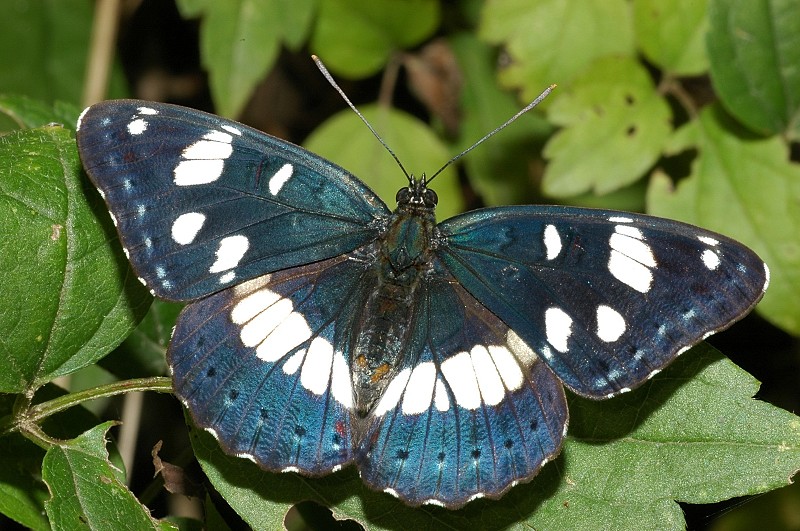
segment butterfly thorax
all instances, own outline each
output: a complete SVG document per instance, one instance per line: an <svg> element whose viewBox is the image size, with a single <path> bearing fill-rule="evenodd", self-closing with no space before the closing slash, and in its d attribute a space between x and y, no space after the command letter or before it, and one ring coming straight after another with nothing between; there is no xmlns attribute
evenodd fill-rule
<svg viewBox="0 0 800 531"><path fill-rule="evenodd" d="M415 305L419 299L419 290L425 278L432 270L433 243L435 236L436 226L434 213L435 205L419 201L400 201L396 210L391 216L378 246L377 257L373 273L377 288L371 291L361 315L360 333L355 343L356 349L353 358L352 374L356 408L358 415L363 417L375 406L403 362L403 355L411 339L415 325Z"/></svg>

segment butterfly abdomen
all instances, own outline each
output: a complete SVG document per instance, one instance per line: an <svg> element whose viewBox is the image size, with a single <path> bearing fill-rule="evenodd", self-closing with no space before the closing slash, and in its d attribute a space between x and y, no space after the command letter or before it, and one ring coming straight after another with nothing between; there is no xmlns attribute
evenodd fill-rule
<svg viewBox="0 0 800 531"><path fill-rule="evenodd" d="M406 351L414 330L414 306L419 297L419 291L424 279L432 271L432 240L435 229L435 220L432 207L420 205L401 205L390 218L374 266L376 287L366 300L361 315L352 366L352 374L356 414L365 417L383 395L386 388L396 374L398 367L405 365L401 354Z"/></svg>

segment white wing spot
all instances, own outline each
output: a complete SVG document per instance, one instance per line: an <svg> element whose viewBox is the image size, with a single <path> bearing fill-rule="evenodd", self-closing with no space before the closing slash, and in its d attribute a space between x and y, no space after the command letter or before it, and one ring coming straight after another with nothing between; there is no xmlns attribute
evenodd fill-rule
<svg viewBox="0 0 800 531"><path fill-rule="evenodd" d="M608 265L608 270L617 279L641 293L646 293L650 290L653 278L650 268L658 267L650 246L644 240L644 236L638 228L624 225L617 225L609 240L611 249Z"/></svg>
<svg viewBox="0 0 800 531"><path fill-rule="evenodd" d="M181 214L173 223L171 231L172 237L175 242L181 245L187 245L193 242L197 234L203 226L206 219L204 214L196 212Z"/></svg>
<svg viewBox="0 0 800 531"><path fill-rule="evenodd" d="M702 261L707 268L712 271L716 270L720 264L720 258L713 250L707 249L702 252L701 257Z"/></svg>
<svg viewBox="0 0 800 531"><path fill-rule="evenodd" d="M201 137L205 140L216 142L224 144L231 144L234 138L229 134L221 131L215 130L211 130ZM201 141L196 143L201 143Z"/></svg>
<svg viewBox="0 0 800 531"><path fill-rule="evenodd" d="M445 360L441 365L441 370L447 381L451 389L457 404L466 409L477 409L481 404L481 397L477 379L471 357L468 352L461 352Z"/></svg>
<svg viewBox="0 0 800 531"><path fill-rule="evenodd" d="M620 234L641 240L645 239L643 234L640 229L631 226L623 225L618 225L614 227L616 233Z"/></svg>
<svg viewBox="0 0 800 531"><path fill-rule="evenodd" d="M267 289L261 289L250 294L238 301L231 312L231 320L236 324L243 324L262 312L283 298L279 294Z"/></svg>
<svg viewBox="0 0 800 531"><path fill-rule="evenodd" d="M311 342L302 367L300 380L304 388L318 396L323 394L327 390L331 374L333 358L333 347L327 340L321 337L317 337Z"/></svg>
<svg viewBox="0 0 800 531"><path fill-rule="evenodd" d="M149 107L145 107L143 106L138 108L138 110L139 114L146 115L157 115L158 111L155 109Z"/></svg>
<svg viewBox="0 0 800 531"><path fill-rule="evenodd" d="M216 130L210 130L201 139L185 148L182 153L182 159L174 170L174 183L179 186L188 186L206 184L216 181L222 175L225 160L230 157L233 151L232 142L233 138L230 134Z"/></svg>
<svg viewBox="0 0 800 531"><path fill-rule="evenodd" d="M178 186L189 186L207 184L215 181L221 176L224 166L224 160L206 160L198 159L196 160L184 160L179 163L174 171L174 183Z"/></svg>
<svg viewBox="0 0 800 531"><path fill-rule="evenodd" d="M231 282L236 278L236 274L234 270L230 270L219 277L218 282L220 284L226 284Z"/></svg>
<svg viewBox="0 0 800 531"><path fill-rule="evenodd" d="M182 157L188 160L207 160L228 159L234 150L229 142L208 139L198 141L187 147L183 150ZM220 135L224 135L230 139L230 135L219 133ZM210 134L205 137L212 136Z"/></svg>
<svg viewBox="0 0 800 531"><path fill-rule="evenodd" d="M626 331L626 323L624 317L618 312L609 306L600 304L597 308L597 336L602 340L609 343L616 341Z"/></svg>
<svg viewBox="0 0 800 531"><path fill-rule="evenodd" d="M228 125L227 124L222 126L222 130L223 129L229 132L238 136L242 136L242 131L234 126Z"/></svg>
<svg viewBox="0 0 800 531"><path fill-rule="evenodd" d="M573 322L572 318L568 314L558 307L550 307L545 312L545 325L547 340L554 348L560 352L568 352L568 340L572 333L571 329Z"/></svg>
<svg viewBox="0 0 800 531"><path fill-rule="evenodd" d="M305 319L301 314L293 311L282 318L273 315L260 334L266 338L256 347L257 357L268 362L275 362L311 337L312 333ZM259 319L255 319L246 327L255 327ZM250 329L250 335L257 336L259 332ZM304 365L309 362L307 356ZM240 333L244 336L245 330ZM244 344L244 337L242 339Z"/></svg>
<svg viewBox="0 0 800 531"><path fill-rule="evenodd" d="M491 356L494 364L506 388L512 391L516 390L522 387L524 379L522 371L517 361L506 346L496 346L492 345L487 348Z"/></svg>
<svg viewBox="0 0 800 531"><path fill-rule="evenodd" d="M438 410L443 412L450 410L450 402L448 394L445 386L441 379L437 378L436 380L434 398L434 403L437 409Z"/></svg>
<svg viewBox="0 0 800 531"><path fill-rule="evenodd" d="M607 219L611 222L618 223L632 223L633 219L628 217L622 216L611 216Z"/></svg>
<svg viewBox="0 0 800 531"><path fill-rule="evenodd" d="M282 166L270 179L268 184L269 190L272 195L277 195L284 185L290 179L293 174L294 169L292 165L287 163Z"/></svg>
<svg viewBox="0 0 800 531"><path fill-rule="evenodd" d="M249 241L245 235L236 235L223 238L219 243L218 249L216 252L216 260L209 269L209 273L216 273L226 271L237 266L245 254L249 247Z"/></svg>
<svg viewBox="0 0 800 531"><path fill-rule="evenodd" d="M347 409L352 409L353 405L353 397L352 382L348 365L341 352L336 352L333 359L331 393L335 399Z"/></svg>
<svg viewBox="0 0 800 531"><path fill-rule="evenodd" d="M562 243L560 235L557 229L554 225L550 224L545 227L543 240L545 247L547 260L553 260L559 255L562 249Z"/></svg>
<svg viewBox="0 0 800 531"><path fill-rule="evenodd" d="M147 122L140 118L138 118L133 120L128 124L127 129L130 134L135 136L143 133L147 128Z"/></svg>
<svg viewBox="0 0 800 531"><path fill-rule="evenodd" d="M248 319L240 331L240 338L243 344L247 347L254 347L260 344L280 325L293 313L293 302L289 299L281 299L261 310L255 315ZM231 313L231 320L236 324L239 317L235 315L239 306L237 305ZM249 310L245 307L241 312L243 313Z"/></svg>
<svg viewBox="0 0 800 531"><path fill-rule="evenodd" d="M708 245L713 246L717 246L719 243L719 241L711 237L705 236L697 236L698 240Z"/></svg>
<svg viewBox="0 0 800 531"><path fill-rule="evenodd" d="M373 415L377 417L383 415L388 411L395 408L399 402L403 394L411 374L411 368L406 368L397 374L387 387L383 395L375 408Z"/></svg>
<svg viewBox="0 0 800 531"><path fill-rule="evenodd" d="M426 411L432 403L436 381L436 368L432 362L423 362L416 366L410 376L407 387L412 392L406 392L403 397L402 412L408 415L420 414Z"/></svg>
<svg viewBox="0 0 800 531"><path fill-rule="evenodd" d="M492 358L487 348L482 345L477 345L472 348L470 352L475 373L483 402L491 406L499 404L503 399L505 395L505 390L503 383Z"/></svg>
<svg viewBox="0 0 800 531"><path fill-rule="evenodd" d="M290 357L284 364L283 369L284 373L288 375L292 375L296 373L304 359L306 351L305 349L301 349Z"/></svg>
<svg viewBox="0 0 800 531"><path fill-rule="evenodd" d="M626 235L616 233L611 236L609 241L611 248L648 267L656 267L656 262L649 245L642 241Z"/></svg>
<svg viewBox="0 0 800 531"><path fill-rule="evenodd" d="M646 293L650 290L653 278L651 272L648 267L616 250L611 250L608 266L609 271L617 279L636 290L642 293Z"/></svg>

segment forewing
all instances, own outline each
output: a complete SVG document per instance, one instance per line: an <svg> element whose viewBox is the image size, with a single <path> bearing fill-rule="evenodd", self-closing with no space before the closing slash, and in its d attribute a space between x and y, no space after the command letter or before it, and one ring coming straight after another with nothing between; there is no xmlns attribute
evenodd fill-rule
<svg viewBox="0 0 800 531"><path fill-rule="evenodd" d="M91 180L103 194L135 271L157 296L173 300L191 300L268 272L335 256L355 249L377 236L376 219L389 214L385 205L364 184L343 169L299 147L237 123L191 109L166 104L128 100L115 100L94 105L83 112L78 124L77 141L82 162Z"/></svg>
<svg viewBox="0 0 800 531"><path fill-rule="evenodd" d="M442 234L437 253L448 269L467 290L508 325L545 360L564 383L580 395L598 398L609 396L641 384L691 345L726 327L749 312L761 298L768 283L768 269L754 252L727 237L679 222L635 214L563 207L507 207L475 211L447 220L439 225Z"/></svg>
<svg viewBox="0 0 800 531"><path fill-rule="evenodd" d="M187 306L180 315L168 352L175 392L188 408L197 424L212 431L227 453L248 457L267 470L278 471L292 470L315 476L334 471L351 460L353 392L349 368L354 315L362 303L365 291L375 287L366 274L369 262L356 260L346 255L256 278Z"/></svg>
<svg viewBox="0 0 800 531"><path fill-rule="evenodd" d="M430 503L456 508L477 497L497 498L515 483L530 480L545 463L560 451L565 433L568 414L563 387L552 372L515 333L446 275L429 278L419 297L412 340L406 345L405 362L368 418L366 431L360 438L357 460L362 477L372 488L389 492L411 505Z"/></svg>

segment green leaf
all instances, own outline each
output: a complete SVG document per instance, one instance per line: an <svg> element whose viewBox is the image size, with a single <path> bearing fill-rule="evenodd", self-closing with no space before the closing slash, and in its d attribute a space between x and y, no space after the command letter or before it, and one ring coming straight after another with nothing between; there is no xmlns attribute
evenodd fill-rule
<svg viewBox="0 0 800 531"><path fill-rule="evenodd" d="M397 164L357 116L348 109L334 116L315 130L305 143L307 149L340 165L361 179L392 208L395 203L395 195L407 182ZM424 172L429 175L443 165L449 158L449 150L426 124L399 110L368 105L361 109L362 113L412 174L419 176ZM438 218L444 219L462 211L462 202L459 185L453 170L447 170L436 178L434 187L439 197Z"/></svg>
<svg viewBox="0 0 800 531"><path fill-rule="evenodd" d="M11 434L0 438L0 514L6 515L25 527L36 530L49 530L50 527L43 513L44 503L48 496L46 487L40 478L42 458L45 452L19 434ZM0 417L10 412L10 408L3 408L0 412Z"/></svg>
<svg viewBox="0 0 800 531"><path fill-rule="evenodd" d="M545 0L534 2L527 0L488 0L485 5L479 35L489 42L504 46L512 61L509 67L501 72L501 80L506 86L522 89L522 98L530 102L544 87L554 82L569 89L571 81L596 59L610 55L631 56L635 55L631 9L626 0Z"/></svg>
<svg viewBox="0 0 800 531"><path fill-rule="evenodd" d="M417 45L433 34L439 24L440 14L439 2L432 0L321 0L316 27L311 39L311 49L323 59L329 69L341 76L352 78L362 78L375 74L385 65L392 53Z"/></svg>
<svg viewBox="0 0 800 531"><path fill-rule="evenodd" d="M711 75L713 84L726 109L750 128L764 134L786 134L796 139L800 138L800 30L800 3L795 0L711 0L709 15L711 26L707 38L708 51L711 61Z"/></svg>
<svg viewBox="0 0 800 531"><path fill-rule="evenodd" d="M600 59L589 68L566 90L557 93L548 111L550 121L563 127L546 145L544 155L550 159L543 181L544 192L555 197L569 196L592 190L599 194L604 194L628 185L641 178L659 157L671 129L670 122L671 114L667 103L656 90L647 71L636 60L625 58Z"/></svg>
<svg viewBox="0 0 800 531"><path fill-rule="evenodd" d="M282 42L286 41L291 46L297 46L304 39L310 25L314 11L315 0L254 0L208 1L204 2L183 0L178 3L185 16L197 16L202 12L204 17L201 35L201 54L204 67L209 71L211 91L219 114L229 117L236 117L246 104L258 82L264 78L276 60Z"/></svg>
<svg viewBox="0 0 800 531"><path fill-rule="evenodd" d="M504 529L511 526L539 529L561 529L567 521L571 529L685 529L681 509L674 500L706 503L764 491L786 485L794 471L800 468L800 418L751 397L758 390L758 383L705 343L682 356L676 363L637 390L609 401L592 401L570 396L571 424L563 455L547 466L531 483L514 487L499 501L476 500L457 512L427 505L413 510L386 494L368 491L352 467L319 479L308 479L293 473L267 473L250 461L222 454L213 436L204 431L192 430L192 445L211 483L253 528L278 528L291 505L301 500L312 500L332 508L335 517L354 519L370 529L412 529L437 528Z"/></svg>
<svg viewBox="0 0 800 531"><path fill-rule="evenodd" d="M675 187L665 175L658 175L652 181L648 196L648 213L678 219L721 232L743 242L757 252L771 268L771 285L757 309L761 314L777 325L794 334L800 333L800 198L800 165L789 162L786 144L779 138L761 139L750 136L716 105L704 110L698 118L678 130L673 140L670 151L674 153L694 148L699 152L692 166L692 174Z"/></svg>
<svg viewBox="0 0 800 531"><path fill-rule="evenodd" d="M75 439L53 446L46 454L43 463L42 476L53 496L44 504L53 529L71 530L79 528L110 529L161 529L160 525L151 517L148 511L125 486L124 473L108 461L105 434L114 422L106 422L88 431Z"/></svg>
<svg viewBox="0 0 800 531"><path fill-rule="evenodd" d="M121 345L110 354L98 362L100 365L120 379L125 379L167 374L165 355L172 331L183 304L166 302L156 299L139 325L125 340Z"/></svg>
<svg viewBox="0 0 800 531"><path fill-rule="evenodd" d="M705 44L705 37L708 30L707 6L709 0L635 0L633 4L634 10L634 26L637 43L648 60L673 76L695 76L705 73L709 65Z"/></svg>
<svg viewBox="0 0 800 531"><path fill-rule="evenodd" d="M80 109L68 103L58 102L49 105L39 100L24 96L8 95L0 95L0 112L12 118L20 128L32 128L41 127L56 122L70 130L74 130L76 123L75 117L79 114Z"/></svg>
<svg viewBox="0 0 800 531"><path fill-rule="evenodd" d="M46 517L44 503L50 496L47 487L42 480L42 462L46 452L20 433L6 433L0 440L0 512L33 529L51 529ZM72 438L98 425L98 418L82 405L73 407L46 418L41 427L48 436L63 439ZM21 397L0 394L0 432L9 420L16 402L21 402ZM37 391L35 399L38 403L50 401L69 394L65 390L49 383ZM111 446L113 462L121 462L115 447ZM22 430L28 429L23 418L17 418L22 421ZM96 402L89 404L94 406Z"/></svg>
<svg viewBox="0 0 800 531"><path fill-rule="evenodd" d="M466 168L472 184L488 205L500 205L535 201L536 188L533 184L535 176L531 175L531 167L541 167L541 146L553 128L534 110L522 117L501 132L461 159ZM450 40L464 76L462 100L463 119L460 128L460 137L457 143L457 152L465 149L519 111L522 106L513 95L500 89L497 85L494 71L495 63L494 50L479 41L472 34L463 33Z"/></svg>
<svg viewBox="0 0 800 531"><path fill-rule="evenodd" d="M0 298L0 392L19 392L30 391L53 379L95 362L118 345L142 317L150 301L149 296L133 274L119 246L110 247L107 243L117 238L99 194L82 176L74 139L70 132L58 126L16 132L0 137L0 249L0 280L4 293L14 295Z"/></svg>
<svg viewBox="0 0 800 531"><path fill-rule="evenodd" d="M679 506L664 499L696 503L708 503L761 492L787 485L800 464L800 420L795 415L750 397L759 389L757 381L705 344L691 350L668 369L638 390L618 398L614 410L604 407L604 403L580 399L570 400L572 419L570 434L578 444L569 446L564 474L569 480L565 488L547 503L590 502L598 517L612 510L638 515L638 507L661 507L663 522L674 522L666 527L657 520L643 521L632 529L684 528L685 523L673 520L681 515ZM614 529L621 527L586 516L583 528Z"/></svg>

